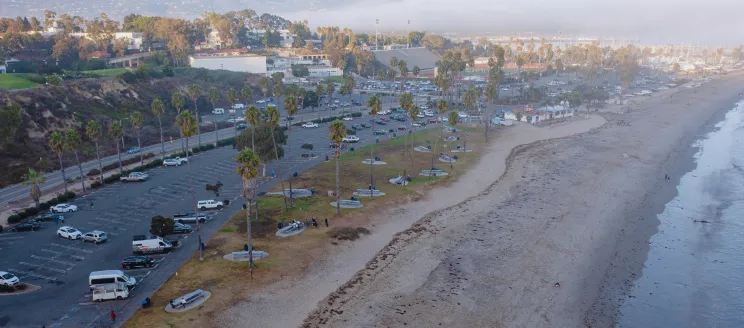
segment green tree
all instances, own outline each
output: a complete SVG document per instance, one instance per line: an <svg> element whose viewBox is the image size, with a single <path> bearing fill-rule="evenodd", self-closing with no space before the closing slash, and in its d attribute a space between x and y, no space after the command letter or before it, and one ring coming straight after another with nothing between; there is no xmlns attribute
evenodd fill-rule
<svg viewBox="0 0 744 328"><path fill-rule="evenodd" d="M184 104L184 100L183 95L179 92L177 91L173 93L171 98L171 102L173 106L176 110L177 111L177 115L180 115L181 111L183 108ZM181 131L179 129L179 134L180 136L182 147L182 151L185 152L186 150L184 143L183 136L184 135L180 134Z"/></svg>
<svg viewBox="0 0 744 328"><path fill-rule="evenodd" d="M21 107L17 102L8 101L4 106L0 107L0 146L3 146L13 141L23 121L21 113L22 113Z"/></svg>
<svg viewBox="0 0 744 328"><path fill-rule="evenodd" d="M31 168L29 168L28 172L22 178L23 184L31 186L30 191L30 195L34 201L36 208L39 208L41 195L42 197L40 186L42 184L46 181L44 174Z"/></svg>
<svg viewBox="0 0 744 328"><path fill-rule="evenodd" d="M252 250L253 252L251 221L251 204L255 198L256 184L256 177L258 174L260 163L259 156L251 149L246 148L240 151L236 157L237 166L236 171L241 178L243 188L243 196L247 205L246 220L248 241L249 257L249 265L251 274L252 276L253 261Z"/></svg>
<svg viewBox="0 0 744 328"><path fill-rule="evenodd" d="M267 108L267 104L265 102L269 88L270 83L269 78L265 76L261 76L258 82L259 87L261 90L263 94L264 106L265 110Z"/></svg>
<svg viewBox="0 0 744 328"><path fill-rule="evenodd" d="M244 85L241 90L241 94L242 98L245 103L245 106L247 106L252 102L253 96L253 90L251 86L249 85Z"/></svg>
<svg viewBox="0 0 744 328"><path fill-rule="evenodd" d="M219 92L215 87L210 87L212 88L208 89L207 95L207 99L212 105L214 107L217 101L221 100L221 96ZM214 120L214 125L216 137L215 142L215 148L218 144L219 140L219 131L217 123L217 120Z"/></svg>
<svg viewBox="0 0 744 328"><path fill-rule="evenodd" d="M382 100L376 95L374 95L367 100L367 105L370 109L370 114L373 118L377 116L377 114L381 111L382 107ZM374 165L370 165L370 186L374 186L374 174L373 169ZM372 143L370 150L370 157L373 162L375 158L374 151L374 147L375 143ZM373 132L376 126L376 120L373 119Z"/></svg>
<svg viewBox="0 0 744 328"><path fill-rule="evenodd" d="M138 148L140 149L139 153L140 161L140 165L144 165L143 152L141 148L141 129L143 125L144 121L142 113L138 111L133 111L130 116L130 121L135 132L137 139Z"/></svg>
<svg viewBox="0 0 744 328"><path fill-rule="evenodd" d="M103 171L102 164L100 158L100 150L99 145L100 139L102 135L101 125L96 121L89 121L86 126L86 136L92 141L93 141L95 146L97 159L99 167L99 175L100 183L104 185Z"/></svg>
<svg viewBox="0 0 744 328"><path fill-rule="evenodd" d="M238 94L237 90L233 88L229 88L227 94L227 99L229 104L231 108L234 108L234 105L237 103L238 99ZM233 128L235 139L237 136L237 129L235 129L237 122L235 119L233 123L234 130Z"/></svg>
<svg viewBox="0 0 744 328"><path fill-rule="evenodd" d="M453 111L449 113L448 118L448 122L450 126L454 128L459 122L459 117L457 112Z"/></svg>
<svg viewBox="0 0 744 328"><path fill-rule="evenodd" d="M85 182L85 178L79 158L78 151L82 143L81 137L77 131L73 129L68 129L65 134L64 139L64 149L74 153L75 157L79 170L83 193L87 192L86 191Z"/></svg>
<svg viewBox="0 0 744 328"><path fill-rule="evenodd" d="M325 89L323 85L324 84L320 84L316 85L316 94L318 95L317 100L317 106L319 109L320 105L320 102L322 97L325 93Z"/></svg>
<svg viewBox="0 0 744 328"><path fill-rule="evenodd" d="M119 170L120 174L123 174L123 165L121 159L121 151L120 146L121 146L119 141L123 134L123 127L119 121L113 121L109 128L109 134L113 139L115 143L119 165Z"/></svg>
<svg viewBox="0 0 744 328"><path fill-rule="evenodd" d="M277 127L279 120L279 113L276 107L269 107L265 112L266 117L266 121L268 125L272 131ZM274 133L271 133L273 145L274 145L275 155L277 162L279 159L279 152L278 154L276 139ZM281 170L278 172L281 185L283 196L286 191L285 190L282 177ZM288 212L288 205L286 197L282 197L284 201L285 209L285 213Z"/></svg>
<svg viewBox="0 0 744 328"><path fill-rule="evenodd" d="M150 232L154 235L164 237L168 235L173 233L175 222L172 218L166 218L162 216L158 215L151 218L151 225Z"/></svg>
<svg viewBox="0 0 744 328"><path fill-rule="evenodd" d="M405 60L400 60L398 63L398 67L402 78L406 77L408 74L409 73L407 63Z"/></svg>
<svg viewBox="0 0 744 328"><path fill-rule="evenodd" d="M524 65L525 65L525 61L524 56L521 56L521 55L516 58L516 63L515 63L518 68L518 76L521 76L521 71Z"/></svg>
<svg viewBox="0 0 744 328"><path fill-rule="evenodd" d="M336 144L336 155L335 153L336 161L336 201L337 205L336 207L337 211L336 215L340 217L340 202L341 198L340 193L340 164L339 164L341 152L340 147L344 137L346 137L347 129L345 125L339 120L335 120L334 122L330 124L328 128L330 133L329 137L332 142Z"/></svg>
<svg viewBox="0 0 744 328"><path fill-rule="evenodd" d="M409 114L414 105L414 101L413 96L409 93L403 93L399 98L400 107ZM407 158L407 146L403 146L404 154L404 158ZM405 133L405 138L404 145L408 145L408 133Z"/></svg>
<svg viewBox="0 0 744 328"><path fill-rule="evenodd" d="M57 154L59 161L61 173L62 173L65 192L66 193L68 192L67 187L67 179L65 174L64 167L62 159L62 154L64 150L64 136L58 131L53 131L49 137L48 142L49 147Z"/></svg>
<svg viewBox="0 0 744 328"><path fill-rule="evenodd" d="M161 159L164 159L165 155L163 135L162 118L163 113L164 114L165 110L165 106L160 98L155 98L151 104L151 110L154 115L158 118L160 137L161 151Z"/></svg>
<svg viewBox="0 0 744 328"><path fill-rule="evenodd" d="M188 111L186 111L179 114L176 119L176 124L179 128L182 136L186 139L186 148L188 148L189 137L193 136L198 132L196 127L197 123L195 117L191 115ZM195 214L197 218L199 214L197 204L196 196L193 188L192 173L191 175L189 155L190 151L186 151L187 168L189 179L189 191L192 196L192 203ZM198 240L199 257L202 262L203 260L203 251L199 220L196 220L196 225Z"/></svg>
<svg viewBox="0 0 744 328"><path fill-rule="evenodd" d="M200 132L199 121L198 104L198 100L201 96L201 91L199 85L193 84L188 87L187 93L194 103L194 112L195 118L197 122L197 127L198 145L201 146Z"/></svg>
<svg viewBox="0 0 744 328"><path fill-rule="evenodd" d="M420 66L414 66L412 70L412 74L416 77L418 77L421 71L422 70L418 67Z"/></svg>

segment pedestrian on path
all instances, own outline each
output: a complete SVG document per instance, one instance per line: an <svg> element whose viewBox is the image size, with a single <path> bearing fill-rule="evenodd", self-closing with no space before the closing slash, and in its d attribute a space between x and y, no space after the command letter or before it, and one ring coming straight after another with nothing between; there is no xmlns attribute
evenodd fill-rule
<svg viewBox="0 0 744 328"><path fill-rule="evenodd" d="M271 172L271 177L274 178L275 178L275 171L273 168Z"/></svg>
<svg viewBox="0 0 744 328"><path fill-rule="evenodd" d="M112 323L115 323L116 321L116 315L114 311L112 309L109 315L111 317L112 321Z"/></svg>
<svg viewBox="0 0 744 328"><path fill-rule="evenodd" d="M329 225L328 220L326 217L324 222L326 227L330 226Z"/></svg>

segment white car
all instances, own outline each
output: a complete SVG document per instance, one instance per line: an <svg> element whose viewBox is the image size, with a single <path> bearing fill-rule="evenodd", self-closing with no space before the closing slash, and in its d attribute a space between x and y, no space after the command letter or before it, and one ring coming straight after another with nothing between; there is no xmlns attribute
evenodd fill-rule
<svg viewBox="0 0 744 328"><path fill-rule="evenodd" d="M357 137L352 135L350 136L344 137L342 140L342 142L351 143L355 143L359 141L360 139Z"/></svg>
<svg viewBox="0 0 744 328"><path fill-rule="evenodd" d="M309 122L302 124L302 127L305 128L317 128L319 125L316 123L310 122Z"/></svg>
<svg viewBox="0 0 744 328"><path fill-rule="evenodd" d="M163 162L163 166L179 166L187 162L187 159L185 158L175 157L177 158L169 158L164 160Z"/></svg>
<svg viewBox="0 0 744 328"><path fill-rule="evenodd" d="M0 271L0 285L11 286L13 286L20 282L19 278L18 278L14 275L11 273L3 271Z"/></svg>
<svg viewBox="0 0 744 328"><path fill-rule="evenodd" d="M257 99L256 104L264 104L265 102L265 100L261 99L262 100L258 100Z"/></svg>
<svg viewBox="0 0 744 328"><path fill-rule="evenodd" d="M509 91L509 88L505 87L503 87L502 86L501 91Z"/></svg>
<svg viewBox="0 0 744 328"><path fill-rule="evenodd" d="M458 112L458 117L461 118L467 118L470 116L466 113L462 112Z"/></svg>
<svg viewBox="0 0 744 328"><path fill-rule="evenodd" d="M221 210L223 207L223 202L219 201L211 200L200 200L202 201L198 201L197 206L200 210L204 211L208 209L214 209Z"/></svg>
<svg viewBox="0 0 744 328"><path fill-rule="evenodd" d="M240 122L245 121L245 118L243 117L234 117L236 118L231 118L227 120L227 122L232 123Z"/></svg>
<svg viewBox="0 0 744 328"><path fill-rule="evenodd" d="M51 207L52 212L59 213L61 213L74 212L78 210L78 207L75 205L64 203L62 203Z"/></svg>
<svg viewBox="0 0 744 328"><path fill-rule="evenodd" d="M352 117L348 116L345 117L341 120L348 121L352 121L353 119Z"/></svg>
<svg viewBox="0 0 744 328"><path fill-rule="evenodd" d="M78 230L72 227L68 226L62 226L64 227L60 227L57 231L57 235L62 238L71 239L69 240L74 240L82 238L82 233Z"/></svg>

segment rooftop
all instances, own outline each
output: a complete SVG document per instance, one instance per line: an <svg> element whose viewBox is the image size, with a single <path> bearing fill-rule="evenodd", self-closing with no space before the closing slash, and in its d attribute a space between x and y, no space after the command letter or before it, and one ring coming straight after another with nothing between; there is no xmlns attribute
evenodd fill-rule
<svg viewBox="0 0 744 328"><path fill-rule="evenodd" d="M414 66L418 66L421 70L435 68L435 64L439 57L428 49L424 47L417 48L412 48L389 50L374 51L375 57L381 64L389 68L390 60L394 55L399 60L405 60L410 73Z"/></svg>

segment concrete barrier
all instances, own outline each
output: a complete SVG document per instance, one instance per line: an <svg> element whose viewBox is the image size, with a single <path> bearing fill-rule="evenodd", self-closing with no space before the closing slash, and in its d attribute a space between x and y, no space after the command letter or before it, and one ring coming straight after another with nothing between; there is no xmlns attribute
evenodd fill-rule
<svg viewBox="0 0 744 328"><path fill-rule="evenodd" d="M441 170L422 170L420 174L420 176L437 176L435 177L442 176L447 176L448 174L448 173Z"/></svg>

